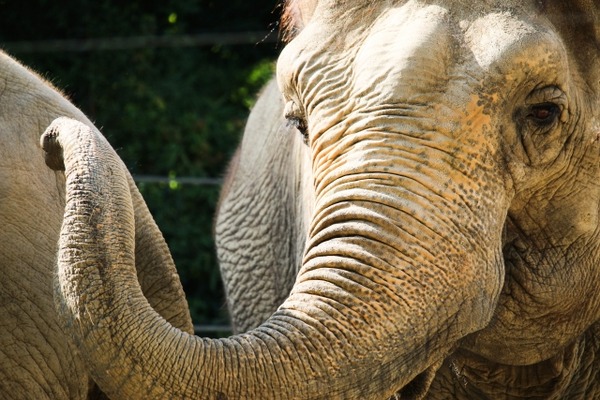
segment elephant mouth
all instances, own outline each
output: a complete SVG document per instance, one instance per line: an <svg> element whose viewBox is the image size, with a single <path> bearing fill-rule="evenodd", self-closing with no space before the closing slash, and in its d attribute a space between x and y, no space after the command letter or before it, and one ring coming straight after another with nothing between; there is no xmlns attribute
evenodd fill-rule
<svg viewBox="0 0 600 400"><path fill-rule="evenodd" d="M443 362L443 360L435 363L418 375L410 382L394 395L389 400L404 400L402 399L420 400L426 398L432 383L437 373Z"/></svg>

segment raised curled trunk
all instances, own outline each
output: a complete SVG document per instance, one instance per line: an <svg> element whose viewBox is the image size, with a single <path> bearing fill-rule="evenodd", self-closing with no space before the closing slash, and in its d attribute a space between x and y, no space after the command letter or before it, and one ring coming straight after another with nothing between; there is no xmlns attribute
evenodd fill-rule
<svg viewBox="0 0 600 400"><path fill-rule="evenodd" d="M491 231L486 221L475 220L468 229L474 236L467 238L454 226L459 219L472 219L474 203L457 195L446 205L448 212L442 214L423 198L428 185L415 185L413 176L405 176L391 185L386 170L328 177L333 183L320 190L305 261L289 298L267 322L249 333L218 340L200 339L171 326L150 307L141 292L135 273L133 212L125 167L100 134L77 122L59 118L47 131L42 140L51 167L62 167L60 156L62 150L67 181L67 201L60 241L57 295L65 321L99 385L111 398L278 399L383 399L409 384L416 376L431 366L436 367L459 338L485 325L490 318L497 292L485 288L501 286L484 284L486 279L499 279L495 258L474 246L479 239L482 248L489 248L501 233ZM431 374L409 386L407 390L423 391Z"/></svg>

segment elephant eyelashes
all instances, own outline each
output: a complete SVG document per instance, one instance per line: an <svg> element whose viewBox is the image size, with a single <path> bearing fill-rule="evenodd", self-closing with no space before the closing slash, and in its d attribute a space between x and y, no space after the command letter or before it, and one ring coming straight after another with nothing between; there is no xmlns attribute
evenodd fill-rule
<svg viewBox="0 0 600 400"><path fill-rule="evenodd" d="M301 134L303 138L304 143L308 145L308 135L307 130L306 123L303 119L297 118L289 118L287 119L288 123L288 126L291 126L297 129Z"/></svg>
<svg viewBox="0 0 600 400"><path fill-rule="evenodd" d="M284 114L287 121L288 126L291 126L297 129L301 134L303 138L304 143L308 145L308 131L306 121L301 111L297 105L293 102L288 102L285 107Z"/></svg>

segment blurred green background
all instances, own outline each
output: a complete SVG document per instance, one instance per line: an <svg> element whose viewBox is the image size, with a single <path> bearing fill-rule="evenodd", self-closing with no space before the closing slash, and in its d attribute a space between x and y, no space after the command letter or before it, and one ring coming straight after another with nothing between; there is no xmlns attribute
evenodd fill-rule
<svg viewBox="0 0 600 400"><path fill-rule="evenodd" d="M138 182L139 187L170 247L181 277L195 325L228 325L228 317L212 238L213 216L220 186L216 185L195 185L178 181L178 177L200 177L221 178L241 135L246 118L257 92L273 73L274 61L282 45L277 44L279 8L276 0L232 0L225 2L201 0L144 1L88 0L58 2L46 0L11 1L0 0L0 11L3 23L0 27L0 47L51 81L94 121L118 152L134 176L159 176L168 178L168 182ZM250 31L265 32L257 39L243 34L244 44L214 44L182 46L178 38L213 33L218 41L222 33L242 33ZM138 36L150 36L164 41L161 46L143 45L121 50L119 43ZM56 49L54 40L77 40L70 49ZM98 39L114 49L91 49L84 47ZM214 333L199 332L207 337Z"/></svg>

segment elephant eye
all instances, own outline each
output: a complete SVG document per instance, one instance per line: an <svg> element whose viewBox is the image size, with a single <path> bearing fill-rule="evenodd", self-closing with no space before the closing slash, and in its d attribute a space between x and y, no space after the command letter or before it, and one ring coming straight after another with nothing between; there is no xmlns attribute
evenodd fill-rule
<svg viewBox="0 0 600 400"><path fill-rule="evenodd" d="M516 109L513 119L517 131L518 139L521 143L525 163L532 166L537 165L539 166L556 159L562 150L570 132L568 122L572 112L569 106L567 95L558 85L550 85L533 90L525 99L525 104Z"/></svg>
<svg viewBox="0 0 600 400"><path fill-rule="evenodd" d="M553 124L558 118L560 114L561 110L560 106L554 103L548 102L536 104L530 106L526 116L530 121L539 127L547 127Z"/></svg>
<svg viewBox="0 0 600 400"><path fill-rule="evenodd" d="M308 144L308 134L307 130L306 123L304 119L296 118L287 118L288 124L288 126L291 126L297 129L301 134L303 138L305 144Z"/></svg>
<svg viewBox="0 0 600 400"><path fill-rule="evenodd" d="M299 131L303 138L304 143L308 145L308 132L306 120L303 113L300 109L295 103L290 101L285 105L284 115L287 121L288 126L294 127Z"/></svg>

